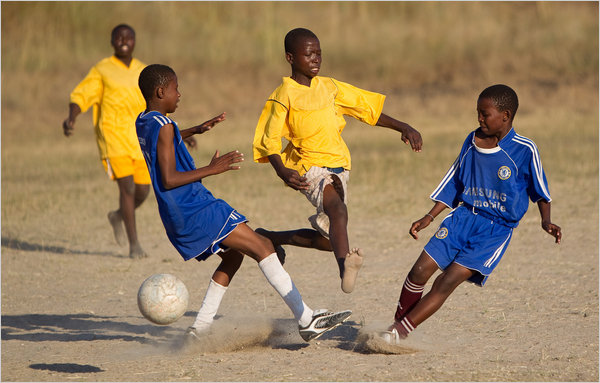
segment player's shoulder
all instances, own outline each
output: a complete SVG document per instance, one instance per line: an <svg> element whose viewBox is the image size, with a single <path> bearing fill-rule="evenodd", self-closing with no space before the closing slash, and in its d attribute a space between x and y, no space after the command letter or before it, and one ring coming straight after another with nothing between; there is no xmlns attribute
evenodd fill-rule
<svg viewBox="0 0 600 383"><path fill-rule="evenodd" d="M138 121L144 121L148 124L152 124L156 125L160 127L165 126L163 125L173 124L173 121L168 117L159 112L155 111L151 111L147 112L142 112L138 117Z"/></svg>
<svg viewBox="0 0 600 383"><path fill-rule="evenodd" d="M537 146L533 140L525 136L518 134L513 127L509 133L508 132L505 142L506 140L506 150L521 151L534 155L537 155L538 151Z"/></svg>

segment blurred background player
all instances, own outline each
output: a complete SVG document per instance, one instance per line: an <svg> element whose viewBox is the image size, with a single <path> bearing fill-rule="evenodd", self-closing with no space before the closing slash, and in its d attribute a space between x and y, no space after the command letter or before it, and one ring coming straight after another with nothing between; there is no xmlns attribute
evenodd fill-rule
<svg viewBox="0 0 600 383"><path fill-rule="evenodd" d="M177 124L165 115L175 112L180 98L177 76L170 67L154 63L143 70L139 79L139 86L147 103L146 110L138 116L136 123L137 135L150 172L161 218L168 237L184 260L195 259L202 262L215 253L223 260L212 275L204 300L194 323L188 330L189 339L197 338L210 327L226 290L242 262L244 253L255 260L268 281L280 295L291 310L298 323L300 335L306 341L316 338L339 325L350 316L351 311L331 312L324 310L312 310L304 302L299 292L278 259L272 244L268 239L257 234L246 223L247 219L221 199L215 198L202 182L205 177L240 168L234 164L243 161L243 154L233 151L221 156L217 150L208 166L197 168L184 143L183 138L206 132L226 117L222 114L198 126L179 131Z"/></svg>
<svg viewBox="0 0 600 383"><path fill-rule="evenodd" d="M382 336L388 343L397 344L419 325L437 311L457 286L467 280L482 287L490 274L499 263L511 240L513 231L528 209L529 200L537 203L541 217L541 225L544 231L555 237L555 242L560 243L562 236L561 228L551 222L551 199L546 178L537 147L533 141L516 133L512 124L518 108L518 99L514 90L505 85L495 85L484 89L477 99L477 108L479 128L469 134L464 142L458 157L431 196L434 206L425 216L412 224L409 235L418 240L418 232L431 224L437 215L447 208L453 209L444 219L411 269L404 283L395 314L394 323ZM438 268L443 271L435 280L429 292L422 297L425 284Z"/></svg>
<svg viewBox="0 0 600 383"><path fill-rule="evenodd" d="M135 117L145 109L145 103L137 83L140 73L145 65L132 56L135 45L135 32L131 26L124 24L115 26L111 33L111 44L114 49L113 56L103 59L93 66L87 75L75 88L70 95L69 114L63 123L64 134L68 137L73 134L75 121L78 115L93 106L93 122L102 163L109 177L117 182L119 193L119 208L107 214L118 244L124 246L127 238L129 245L129 256L133 258L147 257L138 240L135 215L135 209L143 203L149 192L150 177L137 139L135 128Z"/></svg>
<svg viewBox="0 0 600 383"><path fill-rule="evenodd" d="M291 67L291 77L283 77L283 82L268 98L257 125L253 144L254 160L261 163L269 162L286 185L302 192L316 208L316 214L310 217L309 221L314 229L304 229L275 232L258 228L257 232L271 239L281 256L281 244L313 248L325 251L333 251L338 265L342 289L346 294L353 291L358 272L363 262L363 254L359 248L350 249L347 228L348 218L347 205L347 185L351 168L350 153L341 135L346 123L343 116L348 115L368 124L386 127L401 133L401 139L416 152L421 151L422 141L420 133L407 124L396 120L382 113L385 96L364 90L331 78L318 76L322 60L320 43L316 35L308 29L299 28L289 31L284 40L285 56ZM282 153L282 137L290 142Z"/></svg>

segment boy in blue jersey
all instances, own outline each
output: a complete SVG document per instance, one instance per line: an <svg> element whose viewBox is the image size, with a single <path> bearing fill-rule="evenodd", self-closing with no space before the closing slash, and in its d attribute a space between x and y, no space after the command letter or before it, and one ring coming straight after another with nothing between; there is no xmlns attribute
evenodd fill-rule
<svg viewBox="0 0 600 383"><path fill-rule="evenodd" d="M453 209L444 219L411 269L404 283L395 314L394 323L381 337L390 344L397 344L419 325L437 311L457 286L466 280L482 286L499 262L511 239L513 230L527 211L530 199L538 204L543 230L555 237L555 242L560 243L562 235L561 228L551 222L551 199L546 178L537 148L533 141L516 133L512 125L518 106L518 99L514 90L505 85L495 85L487 88L480 94L477 103L479 128L469 134L464 142L458 157L430 197L435 203L432 209L423 217L412 224L409 235L418 240L417 233L428 226L447 207ZM437 269L442 270L427 294L422 297L425 284Z"/></svg>
<svg viewBox="0 0 600 383"><path fill-rule="evenodd" d="M305 303L290 277L281 264L270 240L254 232L246 223L247 219L224 201L216 198L202 184L202 178L241 168L235 164L243 161L243 154L233 151L221 156L217 150L210 163L206 167L196 168L183 140L193 135L204 133L226 118L222 114L200 125L180 131L175 122L165 116L175 111L180 98L176 73L167 66L155 64L147 67L140 73L139 86L146 101L146 110L139 115L136 121L137 134L150 174L160 213L168 237L185 261L194 258L199 261L205 260L214 253L223 259L211 278L204 300L194 323L187 332L191 339L201 337L201 332L208 329L212 323L224 294L231 280L241 265L244 253L255 260L268 281L282 297L298 321L300 334L305 341L317 338L325 332L339 325L350 316L351 311L331 312L324 310L311 310Z"/></svg>

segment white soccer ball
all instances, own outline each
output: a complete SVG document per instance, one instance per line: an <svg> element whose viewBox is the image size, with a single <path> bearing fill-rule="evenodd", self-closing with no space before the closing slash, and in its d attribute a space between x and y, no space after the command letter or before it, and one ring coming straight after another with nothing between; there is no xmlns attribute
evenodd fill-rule
<svg viewBox="0 0 600 383"><path fill-rule="evenodd" d="M137 297L139 310L146 319L156 324L163 325L167 325L173 323L183 316L188 306L189 298L189 294L185 285L180 279L173 275L169 274L154 274L146 279L140 286Z"/></svg>

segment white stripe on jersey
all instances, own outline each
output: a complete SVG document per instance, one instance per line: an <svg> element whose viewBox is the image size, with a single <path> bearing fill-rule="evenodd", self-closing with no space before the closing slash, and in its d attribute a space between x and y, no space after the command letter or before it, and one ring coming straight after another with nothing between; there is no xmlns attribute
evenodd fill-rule
<svg viewBox="0 0 600 383"><path fill-rule="evenodd" d="M543 179L541 162L538 149L534 142L526 137L515 134L513 141L527 147L531 150L533 157L533 162L535 170L535 175L542 190L546 197L549 202L551 202L550 194L547 189Z"/></svg>
<svg viewBox="0 0 600 383"><path fill-rule="evenodd" d="M492 257L487 260L484 264L484 267L490 267L498 258L502 252L505 247L507 243L510 239L512 235L512 229L511 231L506 239L502 244L494 253Z"/></svg>
<svg viewBox="0 0 600 383"><path fill-rule="evenodd" d="M453 177L455 173L458 166L459 159L458 156L440 183L436 188L431 194L430 197L431 199L435 199L435 197L445 186Z"/></svg>
<svg viewBox="0 0 600 383"><path fill-rule="evenodd" d="M163 126L167 124L172 123L172 121L168 118L162 115L156 115L152 117Z"/></svg>

